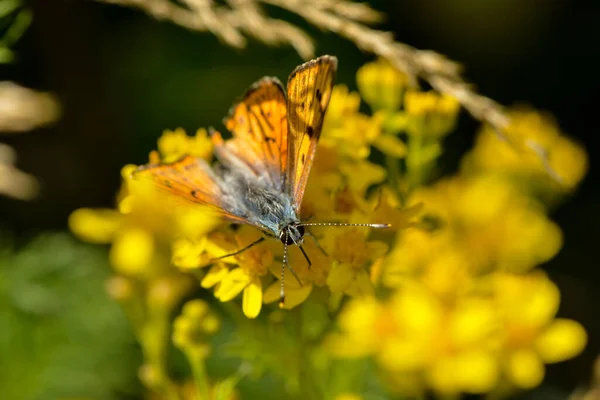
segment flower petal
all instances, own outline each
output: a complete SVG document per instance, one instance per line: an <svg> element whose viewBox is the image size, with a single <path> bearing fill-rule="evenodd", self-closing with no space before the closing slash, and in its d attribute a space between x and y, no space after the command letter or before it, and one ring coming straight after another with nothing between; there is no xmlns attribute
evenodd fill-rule
<svg viewBox="0 0 600 400"><path fill-rule="evenodd" d="M355 272L355 277L346 291L347 294L353 297L371 296L374 295L374 287L372 283L369 275L366 270L362 269Z"/></svg>
<svg viewBox="0 0 600 400"><path fill-rule="evenodd" d="M327 284L330 288L332 292L344 292L350 285L354 278L354 269L350 266L344 263L334 262L330 271L329 275L327 279Z"/></svg>
<svg viewBox="0 0 600 400"><path fill-rule="evenodd" d="M229 273L229 269L225 266L221 264L219 264L210 268L210 269L207 273L203 278L200 285L204 288L209 288L214 286L218 283L222 281Z"/></svg>
<svg viewBox="0 0 600 400"><path fill-rule="evenodd" d="M536 339L535 346L541 358L547 363L554 363L563 361L572 358L581 352L585 346L587 341L587 335L585 329L576 321L565 319L556 319L541 336Z"/></svg>
<svg viewBox="0 0 600 400"><path fill-rule="evenodd" d="M115 233L121 225L122 215L117 211L109 209L98 209L82 208L73 212L69 217L69 228L73 233L83 240L93 243L109 243L113 238Z"/></svg>
<svg viewBox="0 0 600 400"><path fill-rule="evenodd" d="M154 239L151 233L139 228L132 228L120 232L118 236L114 241L109 254L111 263L117 271L127 275L133 275L142 273L151 262L154 251Z"/></svg>
<svg viewBox="0 0 600 400"><path fill-rule="evenodd" d="M382 134L374 141L374 146L384 153L392 156L398 158L403 158L406 154L406 146L402 140L395 136L386 134Z"/></svg>
<svg viewBox="0 0 600 400"><path fill-rule="evenodd" d="M463 390L468 393L479 394L491 391L497 384L499 377L499 369L495 358L489 353L482 350L475 350L466 352L457 358L456 367L457 378L460 383Z"/></svg>
<svg viewBox="0 0 600 400"><path fill-rule="evenodd" d="M285 303L283 308L290 309L295 307L306 300L312 291L312 285L304 285L298 288L290 287L286 284L285 289ZM269 286L264 293L263 300L264 303L271 303L279 300L280 296L280 284L278 280Z"/></svg>
<svg viewBox="0 0 600 400"><path fill-rule="evenodd" d="M215 291L215 295L220 301L224 302L229 301L236 297L250 282L250 277L240 268L236 268L231 271L224 277L219 286Z"/></svg>
<svg viewBox="0 0 600 400"><path fill-rule="evenodd" d="M249 318L256 318L260 312L262 304L262 286L261 282L259 278L255 278L243 291L243 301L242 305L244 314Z"/></svg>
<svg viewBox="0 0 600 400"><path fill-rule="evenodd" d="M542 381L545 373L543 364L538 355L532 350L524 349L515 352L509 356L508 365L508 375L513 383L520 388L525 389L530 389L539 385Z"/></svg>

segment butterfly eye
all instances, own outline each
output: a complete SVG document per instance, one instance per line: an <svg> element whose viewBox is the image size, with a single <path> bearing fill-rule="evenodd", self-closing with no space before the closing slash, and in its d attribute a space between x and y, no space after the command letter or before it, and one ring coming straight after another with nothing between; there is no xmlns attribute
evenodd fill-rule
<svg viewBox="0 0 600 400"><path fill-rule="evenodd" d="M279 237L283 244L289 245L296 244L300 244L305 232L305 228L302 226L298 226L290 225L282 230L282 232Z"/></svg>
<svg viewBox="0 0 600 400"><path fill-rule="evenodd" d="M291 234L290 234L288 229L284 229L281 233L279 238L284 245L290 245L294 244Z"/></svg>

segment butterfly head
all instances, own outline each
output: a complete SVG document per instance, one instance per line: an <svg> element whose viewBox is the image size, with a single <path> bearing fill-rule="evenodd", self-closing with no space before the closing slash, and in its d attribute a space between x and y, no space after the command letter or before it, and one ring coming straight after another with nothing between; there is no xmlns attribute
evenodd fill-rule
<svg viewBox="0 0 600 400"><path fill-rule="evenodd" d="M304 234L305 234L305 227L296 223L292 223L285 226L281 231L279 235L279 239L281 240L284 245L290 245L294 244L299 245L303 243Z"/></svg>

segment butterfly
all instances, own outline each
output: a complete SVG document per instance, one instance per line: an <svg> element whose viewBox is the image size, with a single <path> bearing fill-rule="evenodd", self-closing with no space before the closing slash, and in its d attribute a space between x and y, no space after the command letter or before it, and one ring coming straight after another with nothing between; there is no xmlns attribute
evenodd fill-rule
<svg viewBox="0 0 600 400"><path fill-rule="evenodd" d="M234 137L225 141L219 132L211 131L211 137L218 162L211 166L203 159L187 156L172 164L151 164L140 167L134 173L134 177L151 179L159 188L195 203L212 208L224 219L232 223L252 225L269 235L280 239L284 246L280 295L280 306L284 305L285 297L283 279L286 267L295 275L294 270L287 264L287 250L290 245L298 245L310 266L310 260L302 248L307 226L364 226L384 229L388 224L304 223L299 218L302 201L333 88L337 66L337 57L325 55L296 67L290 75L287 84L287 95L280 81L274 77L264 77L250 87L240 101L231 108L228 116L224 121L226 127ZM263 241L263 237L235 252L218 258L229 257L238 254Z"/></svg>

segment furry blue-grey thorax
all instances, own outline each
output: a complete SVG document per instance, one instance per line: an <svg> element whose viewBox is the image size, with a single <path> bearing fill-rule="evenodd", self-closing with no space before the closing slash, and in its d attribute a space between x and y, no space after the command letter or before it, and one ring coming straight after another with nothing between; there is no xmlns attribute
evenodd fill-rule
<svg viewBox="0 0 600 400"><path fill-rule="evenodd" d="M227 169L220 173L223 184L227 187L229 211L246 219L253 224L262 227L269 234L277 237L286 244L303 244L304 226L299 226L300 221L293 207L290 195L272 186L268 180L254 177L248 174L240 174Z"/></svg>

